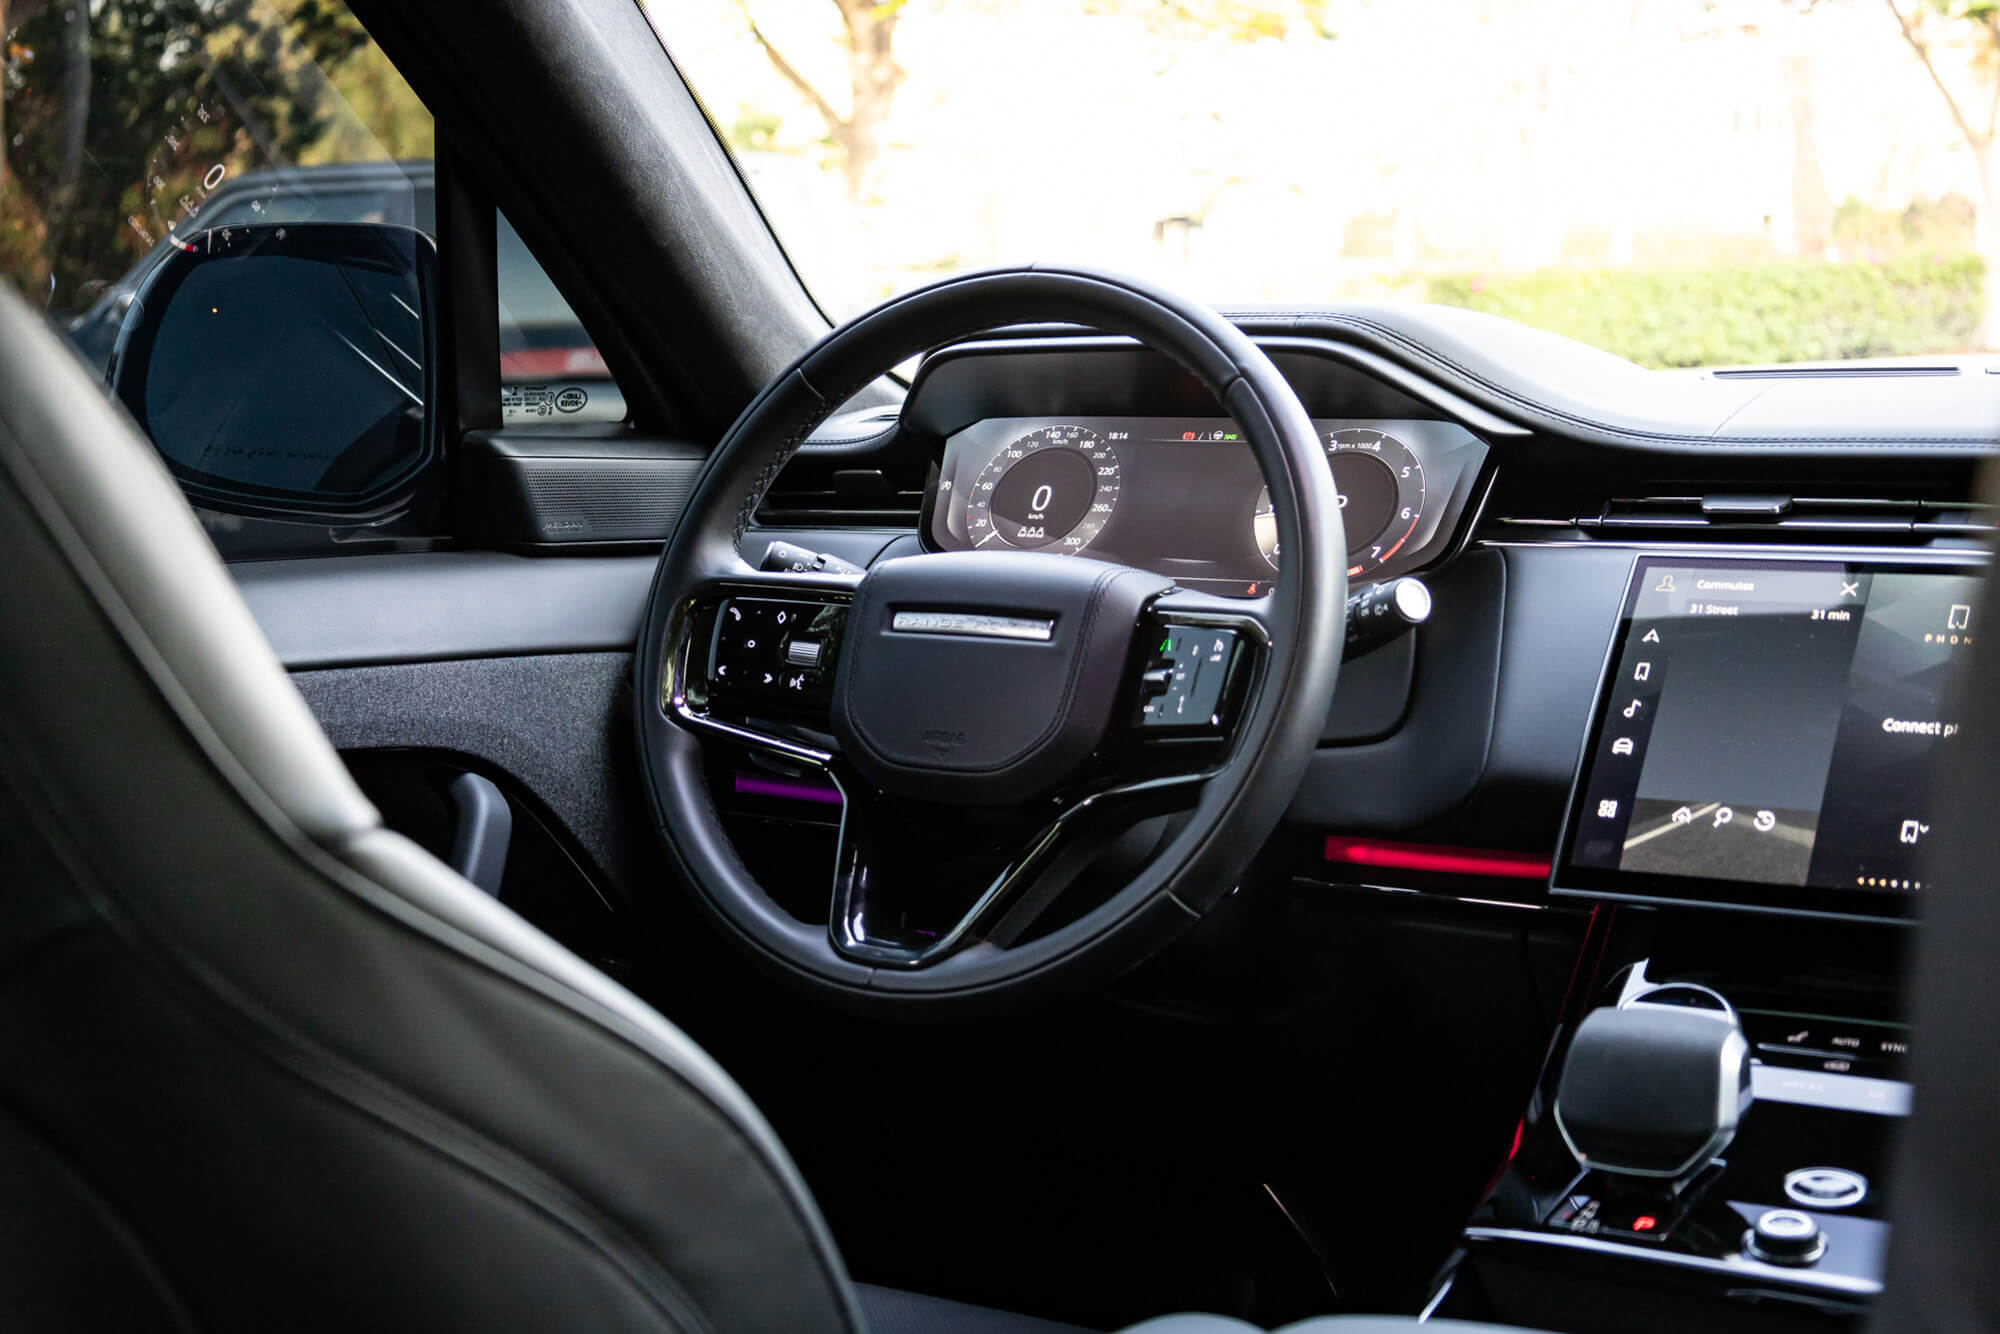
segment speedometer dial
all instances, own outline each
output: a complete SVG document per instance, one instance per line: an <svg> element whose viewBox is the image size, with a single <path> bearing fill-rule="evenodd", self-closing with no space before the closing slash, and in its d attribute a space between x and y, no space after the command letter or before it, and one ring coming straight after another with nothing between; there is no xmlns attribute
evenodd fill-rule
<svg viewBox="0 0 2000 1334"><path fill-rule="evenodd" d="M1085 549L1096 538L1114 511L1120 486L1119 461L1111 446L1098 433L1080 426L1058 425L1037 429L1009 443L995 454L975 481L966 512L967 531L973 547L1006 546L1074 554Z"/></svg>
<svg viewBox="0 0 2000 1334"><path fill-rule="evenodd" d="M1350 578L1365 577L1394 557L1403 547L1420 523L1426 491L1421 461L1399 438L1379 430L1355 428L1328 432L1323 439L1340 502L1348 549ZM1263 489L1252 512L1253 536L1267 563L1279 569L1277 526L1268 487Z"/></svg>

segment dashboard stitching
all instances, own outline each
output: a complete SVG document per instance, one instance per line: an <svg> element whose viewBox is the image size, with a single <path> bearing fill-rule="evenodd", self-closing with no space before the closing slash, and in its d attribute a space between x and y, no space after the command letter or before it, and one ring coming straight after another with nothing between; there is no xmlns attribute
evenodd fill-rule
<svg viewBox="0 0 2000 1334"><path fill-rule="evenodd" d="M1988 437L1960 435L1901 438L1874 436L1823 436L1818 434L1732 437L1726 439L1669 432L1651 432L1622 427L1547 404L1511 389L1388 326L1336 311L1287 313L1299 321L1319 320L1373 335L1399 349L1443 367L1515 405L1553 418L1631 440L1727 447L1750 445L1801 445L1859 449L1872 448L1911 449L1937 447L1990 453L2000 442ZM1228 317L1253 323L1268 316L1255 313L1234 313Z"/></svg>
<svg viewBox="0 0 2000 1334"><path fill-rule="evenodd" d="M749 489L739 509L732 536L732 546L739 545L754 522L755 513L769 488L809 434L824 418L824 413L817 413L810 416L770 457Z"/></svg>
<svg viewBox="0 0 2000 1334"><path fill-rule="evenodd" d="M839 405L877 377L872 373L858 378L848 385L829 394L822 394L799 368L796 372L801 383L820 400L820 407L807 415L800 425L772 455L750 487L743 504L739 509L732 537L732 545L738 545L754 522L756 512L768 490L788 463L799 451L813 431L823 424Z"/></svg>
<svg viewBox="0 0 2000 1334"><path fill-rule="evenodd" d="M866 435L842 437L827 437L809 436L805 443L806 448L845 446L875 442L893 437L901 428L901 423L898 421L883 429Z"/></svg>

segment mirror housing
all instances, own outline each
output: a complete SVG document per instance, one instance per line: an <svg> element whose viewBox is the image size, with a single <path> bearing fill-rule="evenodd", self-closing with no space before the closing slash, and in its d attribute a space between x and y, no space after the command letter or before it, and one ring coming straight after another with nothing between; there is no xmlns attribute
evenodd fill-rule
<svg viewBox="0 0 2000 1334"><path fill-rule="evenodd" d="M176 238L174 251L150 274L125 315L107 373L112 391L145 431L194 504L227 513L344 524L370 522L406 506L422 478L440 456L440 424L436 406L438 265L434 240L415 229L383 225L286 223L223 227Z"/></svg>

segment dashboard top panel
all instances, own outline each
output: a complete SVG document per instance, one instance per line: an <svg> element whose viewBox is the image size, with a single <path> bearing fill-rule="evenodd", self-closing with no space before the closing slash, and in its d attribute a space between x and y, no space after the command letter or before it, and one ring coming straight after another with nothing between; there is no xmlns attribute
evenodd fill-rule
<svg viewBox="0 0 2000 1334"><path fill-rule="evenodd" d="M1039 336L1017 332L948 346L925 358L903 406L902 420L910 430L941 439L982 418L1033 415L1219 415L1220 407L1199 381L1169 358L1130 339L1079 332ZM1311 339L1264 336L1256 340L1297 393L1311 417L1451 418L1489 439L1523 435L1523 429L1436 383L1370 351Z"/></svg>
<svg viewBox="0 0 2000 1334"><path fill-rule="evenodd" d="M1621 453L1714 457L1939 458L1991 455L2000 451L2000 366L1987 357L1940 355L1915 366L1843 363L1702 370L1649 370L1579 341L1478 312L1414 302L1353 302L1321 306L1230 308L1228 316L1253 337L1315 339L1376 355L1448 393L1539 435L1562 437Z"/></svg>
<svg viewBox="0 0 2000 1334"><path fill-rule="evenodd" d="M1424 406L1415 414L1406 406L1315 403L1311 385L1299 385L1312 415L1442 415L1462 421L1490 441L1531 434L1596 447L1607 457L1866 460L1976 458L2000 453L2000 364L1977 356L1927 358L1922 366L1828 364L1700 370L1649 370L1580 342L1482 313L1412 302L1355 302L1321 306L1231 308L1225 312L1298 383L1286 356L1340 367L1321 379L1347 397L1363 391L1399 396ZM912 425L941 437L980 417L1027 412L1202 412L1200 387L1166 360L1131 343L1065 325L1003 329L933 355L919 375L910 400ZM1059 363L1063 356L1098 356L1121 348L1136 361L1109 374L1180 378L1189 400L1175 403L1150 386L1122 404L1043 399L1037 408L1022 407L1021 393L1074 388ZM1017 350L1021 358L1001 375L964 376L958 363L969 353L984 359L1003 346ZM924 382L934 375L941 381L932 394Z"/></svg>

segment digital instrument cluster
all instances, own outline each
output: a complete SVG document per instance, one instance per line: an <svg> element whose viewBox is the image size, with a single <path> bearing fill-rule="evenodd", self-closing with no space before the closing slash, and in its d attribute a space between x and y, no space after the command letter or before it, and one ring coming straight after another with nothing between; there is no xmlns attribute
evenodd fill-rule
<svg viewBox="0 0 2000 1334"><path fill-rule="evenodd" d="M1260 596L1275 582L1283 561L1270 494L1247 442L1233 422L1223 418L989 418L949 437L926 530L931 545L944 550L1036 550L1092 556L1156 571L1185 585L1237 596ZM1352 579L1367 579L1413 567L1433 554L1446 535L1444 519L1476 475L1486 447L1468 432L1449 421L1315 421L1340 496Z"/></svg>

